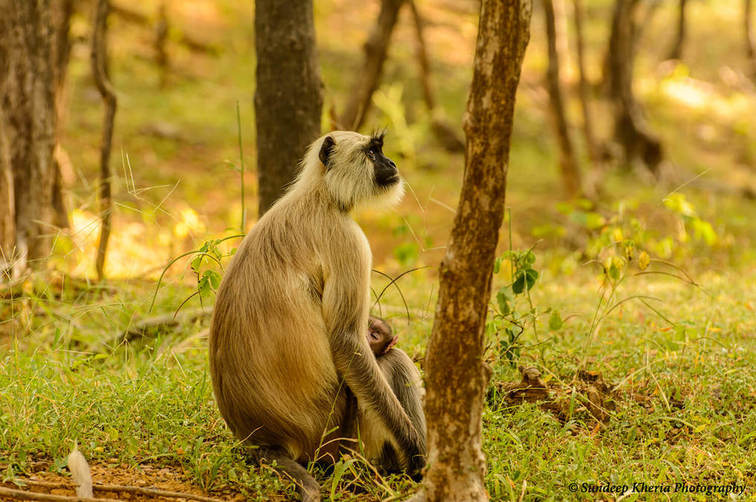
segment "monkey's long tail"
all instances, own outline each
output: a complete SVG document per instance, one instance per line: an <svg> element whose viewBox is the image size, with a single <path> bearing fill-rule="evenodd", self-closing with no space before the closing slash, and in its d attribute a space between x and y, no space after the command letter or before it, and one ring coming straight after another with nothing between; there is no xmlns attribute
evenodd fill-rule
<svg viewBox="0 0 756 502"><path fill-rule="evenodd" d="M317 482L304 467L295 461L286 450L280 447L260 447L253 451L258 462L263 461L270 462L276 460L276 469L289 477L294 481L303 502L320 502L320 486Z"/></svg>

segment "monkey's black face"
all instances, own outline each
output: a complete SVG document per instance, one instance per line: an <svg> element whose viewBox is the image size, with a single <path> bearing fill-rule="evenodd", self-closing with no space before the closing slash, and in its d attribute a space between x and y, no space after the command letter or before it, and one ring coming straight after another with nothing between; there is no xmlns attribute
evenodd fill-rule
<svg viewBox="0 0 756 502"><path fill-rule="evenodd" d="M369 160L373 163L375 179L376 184L381 187L387 188L399 183L400 179L396 164L382 153L383 139L382 135L372 137L365 149L365 153Z"/></svg>

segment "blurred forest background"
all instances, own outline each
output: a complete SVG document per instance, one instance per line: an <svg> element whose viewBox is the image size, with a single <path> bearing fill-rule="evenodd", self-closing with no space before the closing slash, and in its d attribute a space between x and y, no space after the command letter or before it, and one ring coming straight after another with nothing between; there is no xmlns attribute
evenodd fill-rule
<svg viewBox="0 0 756 502"><path fill-rule="evenodd" d="M756 480L756 251L756 28L750 0L537 0L517 98L508 175L507 212L497 261L486 355L493 372L484 419L484 449L488 458L487 488L493 499L565 499L568 481L673 481L746 484L753 491ZM3 240L5 274L0 281L0 458L4 486L24 485L38 491L51 491L22 479L59 481L74 441L92 463L95 481L132 484L148 475L160 486L222 497L287 498L294 490L272 471L249 466L215 409L206 369L206 331L215 288L241 229L249 230L258 215L257 150L253 97L256 88L253 5L224 0L111 2L99 78L91 66L94 2L71 2L70 59L56 78L57 141L54 216L46 227L50 244L30 270L12 266L19 249ZM463 118L471 77L479 4L474 1L431 0L354 2L319 0L313 5L318 63L323 83L322 131L358 124L361 132L386 129L385 153L397 162L409 190L395 210L362 210L356 215L374 250L375 313L388 317L420 367L433 316L438 268L451 227L464 166ZM411 479L379 476L358 462L345 462L331 473L320 473L332 500L399 498L413 489ZM374 92L361 104L360 85L373 74L363 46L373 30L387 34L387 55ZM110 87L118 99L109 164L110 196L101 190L104 97ZM112 198L109 245L98 278L97 251L101 233L103 196Z"/></svg>

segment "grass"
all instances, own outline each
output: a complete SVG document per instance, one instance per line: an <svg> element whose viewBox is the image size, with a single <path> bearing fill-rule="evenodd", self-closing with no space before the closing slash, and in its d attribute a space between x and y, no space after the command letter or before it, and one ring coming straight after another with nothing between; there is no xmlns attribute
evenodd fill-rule
<svg viewBox="0 0 756 502"><path fill-rule="evenodd" d="M754 205L731 189L755 185L756 130L746 120L756 112L756 95L736 74L744 66L739 37L727 36L739 15L726 1L690 6L695 28L689 41L687 66L658 66L675 12L673 2L661 4L641 40L636 82L651 124L664 140L669 177L650 183L641 172L611 169L604 196L589 210L604 217L609 228L621 213L642 223L636 242L656 258L668 260L690 272L699 288L660 275L632 277L619 288L619 298L640 294L657 297L656 313L635 300L622 304L590 335L602 278L598 266L585 262L607 257L594 249L602 231L586 229L571 207L560 206L556 157L541 83L545 65L541 18L536 14L517 104L506 201L511 210L511 238L514 249L535 249L540 277L531 294L538 316L537 335L529 325L518 341L520 355L514 367L498 351L501 334L490 333L486 360L494 372L483 418L488 490L494 500L594 499L594 494L569 492L569 483L746 484L746 498L756 496L756 266ZM72 158L74 231L57 239L52 271L32 277L13 295L0 296L0 465L6 481L41 470L66 476L65 457L76 443L93 465L137 472L164 466L179 480L224 499L276 500L292 497L293 487L269 468L255 467L225 427L214 404L207 369L205 340L195 335L207 325L207 316L186 324L154 330L126 344L119 335L146 317L174 312L197 287L188 259L173 265L149 312L157 277L168 260L211 239L237 233L241 215L236 104L240 105L244 162L254 167L252 20L247 8L216 1L198 22L188 10L176 9L176 27L205 35L224 49L216 56L196 56L174 46L174 71L168 89L158 90L148 31L115 20L112 75L120 97L114 156L116 212L107 283L93 284L94 213L101 105L93 97L85 45L76 46L71 68L70 108L63 143ZM404 347L420 364L430 335L437 288L436 264L442 258L461 179L462 157L441 151L430 135L413 61L412 22L401 20L381 91L383 107L374 112L367 127L388 126L387 151L397 160L412 190L394 212L361 211L357 217L371 241L377 269L393 275L424 265L398 282L409 308L409 322L402 298L391 286L375 311L390 319ZM461 123L475 38L475 14L419 2L431 19L427 32L441 105L452 123ZM315 5L327 108L342 106L360 57L357 50L376 11L333 0ZM315 471L330 500L393 499L412 493L416 485L402 476L380 478L357 459L348 459L329 472ZM565 413L559 414L536 403L514 404L496 390L521 378L517 365L537 367ZM680 238L682 217L666 208L663 201L676 191L682 192L704 221L710 222L717 238L711 246ZM598 76L611 1L589 2L587 35L591 75ZM598 421L587 404L588 387L577 375L583 365L617 388L604 396L609 417ZM254 171L245 177L251 222L256 192ZM596 129L605 137L610 126L601 105L596 106ZM550 311L558 311L566 322L560 329L548 329ZM73 31L84 36L87 23L77 17ZM373 288L380 292L388 281L375 273ZM527 301L518 300L518 311L529 319ZM494 291L509 281L502 273L495 278ZM502 232L500 253L509 246L509 232ZM570 102L571 121L578 123L577 103ZM184 308L202 307L196 296ZM390 108L403 110L404 116L386 114Z"/></svg>
<svg viewBox="0 0 756 502"><path fill-rule="evenodd" d="M537 349L531 332L524 334L521 364L538 366L549 380L570 387L577 369L585 357L589 368L619 387L613 397L614 408L606 422L598 422L579 404L566 422L535 404L514 405L492 397L484 414L484 447L488 460L487 487L494 500L518 500L525 480L525 500L564 500L569 482L747 484L752 491L756 469L756 353L753 274L702 274L702 290L660 278L636 287L663 299L661 310L678 324L675 329L638 304L627 303L607 319L597 338L584 350L586 333L596 298L597 278L581 269L565 281L547 275L533 291L534 303L577 314L550 337L543 350ZM103 338L129 325L130 315L147 309L143 285L114 284L118 292L70 301L24 298L15 305L18 318L29 308L45 306L48 312L34 317L26 333L13 339L0 364L0 459L6 479L32 471L36 460L50 460L49 469L64 474L65 458L75 442L93 464L122 465L138 471L142 465L166 466L212 494L239 493L259 501L291 494L291 487L271 472L249 465L242 448L228 432L213 402L203 339L178 343L201 328L201 323L158 334L151 340L100 347ZM422 355L431 327L433 299L428 287L432 274L422 270L400 280L413 315L409 325L396 291L387 290L382 311L396 327L403 347L411 354ZM400 478L386 480L389 491L366 469L355 466L356 481L348 474L334 492L334 500L375 499L412 490L412 483ZM488 359L495 369L493 383L519 380L518 372L490 350ZM159 310L176 305L189 290L169 287L161 292ZM371 494L344 488L349 481ZM328 493L331 476L319 473ZM376 279L375 288L382 288L386 281ZM550 331L540 324L541 335Z"/></svg>

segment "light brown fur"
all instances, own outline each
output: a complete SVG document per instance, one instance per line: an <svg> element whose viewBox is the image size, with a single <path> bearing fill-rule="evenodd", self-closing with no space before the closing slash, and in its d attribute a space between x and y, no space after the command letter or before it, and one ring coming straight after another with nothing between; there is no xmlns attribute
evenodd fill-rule
<svg viewBox="0 0 756 502"><path fill-rule="evenodd" d="M256 224L238 249L218 291L210 337L210 367L216 399L222 415L235 435L253 444L281 448L295 461L313 460L326 432L337 426L347 430L352 411L345 384L357 398L360 410L367 410L383 425L382 436L388 432L395 444L421 467L425 447L424 431L417 431L391 389L371 351L366 338L369 301L369 284L372 256L366 238L349 213L358 203L397 200L401 195L401 183L385 188L373 184L372 164L362 150L370 138L353 132L334 132L329 134L336 142L326 167L317 157L325 138L315 141L304 158L299 178L282 198ZM374 432L362 430L361 434L369 436Z"/></svg>

